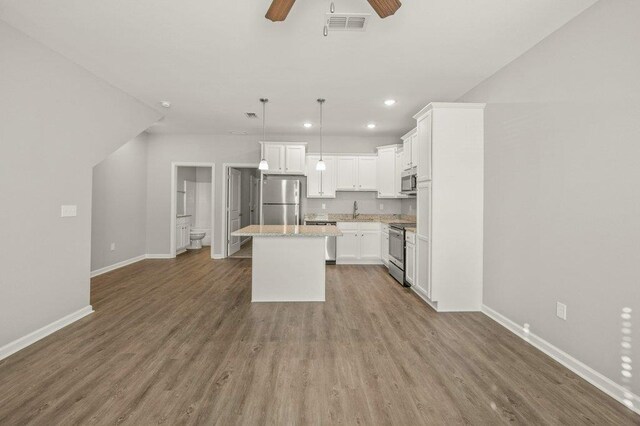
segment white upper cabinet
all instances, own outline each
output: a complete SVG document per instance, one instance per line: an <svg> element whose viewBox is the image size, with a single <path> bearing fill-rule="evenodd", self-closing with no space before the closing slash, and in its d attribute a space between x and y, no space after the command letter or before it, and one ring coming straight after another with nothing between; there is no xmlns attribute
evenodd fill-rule
<svg viewBox="0 0 640 426"><path fill-rule="evenodd" d="M417 129L416 132L411 137L410 143L411 147L411 166L414 167L418 167L419 162L418 157L418 153L419 151L417 145Z"/></svg>
<svg viewBox="0 0 640 426"><path fill-rule="evenodd" d="M316 171L316 165L320 159L320 155L307 155L307 198L336 198L336 157L330 156L323 156L323 160L326 166L326 170L322 171Z"/></svg>
<svg viewBox="0 0 640 426"><path fill-rule="evenodd" d="M417 119L417 130L416 139L414 143L414 147L417 148L417 177L418 181L422 181L431 180L431 161L432 139L432 121L433 111L430 111Z"/></svg>
<svg viewBox="0 0 640 426"><path fill-rule="evenodd" d="M285 162L284 151L284 146L278 145L265 144L263 147L264 151L264 157L269 165L269 170L264 173L275 174L284 173L284 166Z"/></svg>
<svg viewBox="0 0 640 426"><path fill-rule="evenodd" d="M401 198L400 194L402 166L402 145L390 145L378 147L377 168L377 178L378 198Z"/></svg>
<svg viewBox="0 0 640 426"><path fill-rule="evenodd" d="M402 137L403 143L403 153L402 170L408 170L416 166L417 162L415 161L417 157L417 153L414 152L415 148L415 136L417 129L413 129Z"/></svg>
<svg viewBox="0 0 640 426"><path fill-rule="evenodd" d="M401 184L402 172L404 171L403 166L404 150L398 150L395 155L395 165L394 190L397 198L407 198L407 194L402 194L401 189Z"/></svg>
<svg viewBox="0 0 640 426"><path fill-rule="evenodd" d="M285 173L290 174L305 174L305 159L306 147L303 145L285 145Z"/></svg>
<svg viewBox="0 0 640 426"><path fill-rule="evenodd" d="M346 191L357 191L357 161L357 157L353 156L341 156L337 158L336 164L337 174L337 178L336 189Z"/></svg>
<svg viewBox="0 0 640 426"><path fill-rule="evenodd" d="M377 191L377 157L372 156L370 157L358 157L358 190L363 191Z"/></svg>
<svg viewBox="0 0 640 426"><path fill-rule="evenodd" d="M269 169L264 173L269 174L279 174L304 175L306 162L306 143L261 142L264 156L268 163Z"/></svg>
<svg viewBox="0 0 640 426"><path fill-rule="evenodd" d="M373 156L338 156L336 159L337 179L336 184L336 189L340 191L377 191L377 177L376 173L377 167L377 157Z"/></svg>

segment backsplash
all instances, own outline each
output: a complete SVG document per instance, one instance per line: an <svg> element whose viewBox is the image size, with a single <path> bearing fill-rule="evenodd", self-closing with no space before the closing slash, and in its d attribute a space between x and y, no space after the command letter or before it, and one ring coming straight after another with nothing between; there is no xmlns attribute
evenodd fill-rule
<svg viewBox="0 0 640 426"><path fill-rule="evenodd" d="M415 196L410 198L404 199L401 200L401 213L404 215L416 216L416 200Z"/></svg>
<svg viewBox="0 0 640 426"><path fill-rule="evenodd" d="M336 192L336 199L306 199L305 213L349 213L353 211L353 205L354 201L358 201L358 212L364 214L402 214L402 199L376 199L377 192ZM415 216L415 200L413 211ZM324 203L325 209L321 208ZM382 209L379 208L382 204Z"/></svg>

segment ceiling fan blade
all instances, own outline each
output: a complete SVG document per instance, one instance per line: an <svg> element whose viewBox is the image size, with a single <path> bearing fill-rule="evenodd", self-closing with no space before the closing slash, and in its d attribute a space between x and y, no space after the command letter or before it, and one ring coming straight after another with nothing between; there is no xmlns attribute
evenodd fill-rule
<svg viewBox="0 0 640 426"><path fill-rule="evenodd" d="M385 18L389 16L394 14L401 6L401 2L398 0L368 0L369 3L376 12L381 18Z"/></svg>
<svg viewBox="0 0 640 426"><path fill-rule="evenodd" d="M292 7L296 0L273 0L265 16L268 19L274 22L281 21L285 20Z"/></svg>

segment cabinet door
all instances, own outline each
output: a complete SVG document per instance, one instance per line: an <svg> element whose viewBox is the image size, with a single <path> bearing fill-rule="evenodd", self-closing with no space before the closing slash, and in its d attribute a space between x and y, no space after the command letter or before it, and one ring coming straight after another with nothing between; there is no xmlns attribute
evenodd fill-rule
<svg viewBox="0 0 640 426"><path fill-rule="evenodd" d="M307 165L307 169L306 173L307 177L307 198L321 198L321 186L322 172L317 171L316 168L317 163L320 157L315 155L308 155L306 161Z"/></svg>
<svg viewBox="0 0 640 426"><path fill-rule="evenodd" d="M417 201L416 205L417 211L417 234L427 238L431 237L430 236L431 210L431 182L422 182L418 185L417 192Z"/></svg>
<svg viewBox="0 0 640 426"><path fill-rule="evenodd" d="M413 285L415 282L415 262L416 258L415 256L416 252L414 244L410 244L406 244L405 257L405 278L408 283Z"/></svg>
<svg viewBox="0 0 640 426"><path fill-rule="evenodd" d="M360 232L360 259L365 260L381 260L381 240L380 231L370 231L364 230Z"/></svg>
<svg viewBox="0 0 640 426"><path fill-rule="evenodd" d="M389 234L387 233L382 232L381 235L381 258L384 264L388 266L389 256Z"/></svg>
<svg viewBox="0 0 640 426"><path fill-rule="evenodd" d="M336 165L337 173L336 190L340 190L353 191L357 190L357 157L337 157Z"/></svg>
<svg viewBox="0 0 640 426"><path fill-rule="evenodd" d="M431 263L430 254L430 247L429 240L423 236L417 235L416 238L417 244L416 261L415 268L416 272L415 281L417 286L426 294L428 298L434 301L438 301L434 297L431 286L430 263Z"/></svg>
<svg viewBox="0 0 640 426"><path fill-rule="evenodd" d="M285 145L285 174L305 174L305 145Z"/></svg>
<svg viewBox="0 0 640 426"><path fill-rule="evenodd" d="M358 157L358 190L365 191L377 191L377 157Z"/></svg>
<svg viewBox="0 0 640 426"><path fill-rule="evenodd" d="M411 142L411 138L407 138L407 139L403 141L402 164L402 169L405 170L409 170L411 167L412 162L411 153L412 146Z"/></svg>
<svg viewBox="0 0 640 426"><path fill-rule="evenodd" d="M395 163L394 188L394 192L398 198L406 198L407 196L401 193L401 177L403 170L403 151L396 153L395 159Z"/></svg>
<svg viewBox="0 0 640 426"><path fill-rule="evenodd" d="M411 152L410 159L412 167L418 165L418 158L417 137L417 133L410 138L410 142Z"/></svg>
<svg viewBox="0 0 640 426"><path fill-rule="evenodd" d="M395 180L395 149L384 149L378 151L377 164L377 181L378 197L396 197L397 195Z"/></svg>
<svg viewBox="0 0 640 426"><path fill-rule="evenodd" d="M417 173L418 181L425 181L431 179L431 160L432 138L432 112L428 112L418 123L416 138L414 146L417 150Z"/></svg>
<svg viewBox="0 0 640 426"><path fill-rule="evenodd" d="M337 261L351 261L359 259L359 251L360 241L359 234L357 230L342 230L343 235L337 238L337 246L336 248L337 252L336 257Z"/></svg>
<svg viewBox="0 0 640 426"><path fill-rule="evenodd" d="M264 156L268 163L269 169L267 172L269 174L279 174L284 173L284 146L282 145L264 144Z"/></svg>
<svg viewBox="0 0 640 426"><path fill-rule="evenodd" d="M320 190L322 198L336 198L336 157L324 157L323 160L326 166L326 170L321 172L321 183Z"/></svg>

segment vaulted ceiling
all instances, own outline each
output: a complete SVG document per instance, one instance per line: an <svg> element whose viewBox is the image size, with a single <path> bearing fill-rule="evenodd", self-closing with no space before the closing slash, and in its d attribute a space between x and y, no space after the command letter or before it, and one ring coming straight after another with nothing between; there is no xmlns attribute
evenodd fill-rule
<svg viewBox="0 0 640 426"><path fill-rule="evenodd" d="M164 121L150 129L155 132L198 133L260 132L261 120L248 120L243 113L251 111L261 116L259 97L269 97L268 131L281 134L317 131L317 125L306 131L301 125L307 121L318 124L317 97L325 97L325 131L330 134L357 135L400 135L412 126L411 115L430 101L453 101L520 55L592 4L596 0L405 0L397 13L383 20L376 15L365 0L334 0L337 12L364 12L372 14L365 32L332 32L324 38L322 30L330 1L298 0L284 23L274 23L263 18L271 0L185 0L0 0L0 18L137 98L157 108L163 99L172 103ZM398 102L392 107L385 106L383 101L390 98ZM373 131L365 126L368 122L377 123Z"/></svg>

